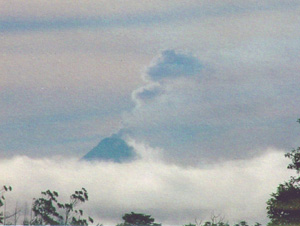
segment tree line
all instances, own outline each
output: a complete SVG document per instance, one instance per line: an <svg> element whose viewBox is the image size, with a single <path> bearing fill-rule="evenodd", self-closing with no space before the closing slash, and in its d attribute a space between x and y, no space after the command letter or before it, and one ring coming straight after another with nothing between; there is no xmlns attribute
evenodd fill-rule
<svg viewBox="0 0 300 226"><path fill-rule="evenodd" d="M41 197L34 199L31 209L31 214L30 219L24 218L22 225L80 225L87 226L90 224L95 224L93 218L89 216L85 217L83 210L78 208L80 204L85 203L89 199L87 190L84 188L74 192L70 197L69 202L63 203L58 200L59 196L58 192L49 190L41 192ZM284 155L292 161L286 168L296 171L296 176L291 176L289 181L279 184L277 191L271 194L271 198L267 202L267 215L270 220L267 226L300 226L300 147L299 147ZM18 217L20 210L16 207L14 212L10 214L7 213L6 208L5 193L13 191L11 186L4 186L0 191L0 225L17 225ZM154 218L147 214L130 212L132 213L127 213L122 216L123 222L116 226L161 226L161 223L156 223ZM195 220L195 222L184 225L185 226L232 226L227 222L226 222L223 216L212 213L210 220L204 222ZM239 221L241 222L231 225L234 226L251 226L245 221ZM261 223L256 223L252 226L261 226ZM300 124L300 119L298 121Z"/></svg>

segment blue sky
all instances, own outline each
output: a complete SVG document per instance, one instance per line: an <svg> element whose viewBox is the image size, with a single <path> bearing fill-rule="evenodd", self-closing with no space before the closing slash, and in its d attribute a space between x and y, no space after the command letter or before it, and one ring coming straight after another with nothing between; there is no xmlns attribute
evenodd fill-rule
<svg viewBox="0 0 300 226"><path fill-rule="evenodd" d="M299 68L300 32L298 28L300 20L300 3L294 0L240 1L195 1L168 1L100 1L96 2L82 1L4 1L0 2L0 89L0 155L3 160L19 156L27 158L80 158L99 143L101 139L119 133L126 140L155 151L158 161L183 167L202 167L204 162L210 164L216 161L249 161L267 155L271 150L278 153L285 152L299 145L299 126L296 122L299 117L300 87ZM154 153L142 154L146 159Z"/></svg>

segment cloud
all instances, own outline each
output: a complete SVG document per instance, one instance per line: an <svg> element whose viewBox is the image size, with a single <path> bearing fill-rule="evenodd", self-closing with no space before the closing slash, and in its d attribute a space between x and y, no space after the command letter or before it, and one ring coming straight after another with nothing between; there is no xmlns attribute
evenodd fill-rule
<svg viewBox="0 0 300 226"><path fill-rule="evenodd" d="M234 1L224 1L220 2L204 1L199 4L199 1L173 1L167 0L162 2L157 0L149 2L141 2L133 0L122 3L113 0L109 1L101 1L100 3L90 2L86 2L78 4L68 0L60 1L53 1L46 6L38 1L34 0L29 3L25 1L18 1L2 2L0 12L0 32L35 31L75 29L84 27L95 28L99 28L148 25L186 21L202 18L221 17L231 15L240 15L259 12L267 12L277 10L287 10L297 8L300 4L294 0L289 0L283 1L279 0L273 1L242 1L238 0Z"/></svg>
<svg viewBox="0 0 300 226"><path fill-rule="evenodd" d="M169 79L181 77L190 77L198 75L202 69L203 65L199 61L197 58L185 54L177 53L173 50L164 50L161 54L157 59L155 59L153 63L147 68L146 75L150 80L156 81L160 81L165 79Z"/></svg>
<svg viewBox="0 0 300 226"><path fill-rule="evenodd" d="M132 92L132 98L135 102L137 106L138 106L144 103L148 103L152 101L157 97L161 95L163 95L164 91L160 85L158 84L151 83L151 84L144 86Z"/></svg>
<svg viewBox="0 0 300 226"><path fill-rule="evenodd" d="M88 190L90 201L81 206L85 213L95 218L98 222L112 225L122 221L121 218L122 214L133 211L151 214L159 222L166 224L182 225L192 221L196 218L204 220L208 220L212 211L223 214L231 223L243 219L252 222L266 223L265 201L270 198L269 194L275 190L278 184L288 179L290 173L286 168L288 159L284 159L282 151L269 149L264 155L250 160L238 160L201 166L200 168L192 167L182 167L163 163L156 154L160 152L138 143L131 142L143 157L139 160L129 163L120 164L109 162L99 162L87 163L68 158L34 159L26 157L15 157L11 159L0 159L1 168L0 172L1 184L11 185L14 191L6 194L7 210L13 210L16 199L21 207L26 200L29 205L33 197L39 197L41 191L49 189L58 191L62 199L66 200L71 193L83 186ZM151 158L148 153L152 153Z"/></svg>
<svg viewBox="0 0 300 226"><path fill-rule="evenodd" d="M143 103L152 103L153 101L157 101L157 99L165 94L167 95L169 91L170 92L169 88L173 88L168 84L172 84L172 82L181 79L189 78L197 80L203 76L202 69L203 71L203 66L201 62L195 57L188 54L179 52L174 50L166 50L162 51L160 55L154 59L146 69L143 77L147 84L133 91L132 95L132 99L136 102L137 106Z"/></svg>
<svg viewBox="0 0 300 226"><path fill-rule="evenodd" d="M300 82L293 70L283 78L278 74L265 72L269 69L258 70L252 67L258 63L252 63L241 57L240 61L234 57L236 65L232 64L230 68L217 67L211 70L211 65L206 65L200 61L200 58L173 50L167 50L158 55L147 68L144 76L146 84L135 90L132 95L136 106L131 112L127 112L123 117L124 127L128 132L128 136L136 140L161 149L165 161L174 162L182 164L199 164L204 161L210 161L228 159L251 158L261 153L269 146L288 149L297 145L298 137L296 120L298 116L297 108L293 106L294 101L299 100L300 93L298 91L290 92L290 85ZM274 70L278 66L266 63L265 67ZM267 51L268 47L264 52L273 56L273 52ZM266 53L264 60L270 59ZM240 48L236 53L240 53ZM293 68L293 63L289 66Z"/></svg>

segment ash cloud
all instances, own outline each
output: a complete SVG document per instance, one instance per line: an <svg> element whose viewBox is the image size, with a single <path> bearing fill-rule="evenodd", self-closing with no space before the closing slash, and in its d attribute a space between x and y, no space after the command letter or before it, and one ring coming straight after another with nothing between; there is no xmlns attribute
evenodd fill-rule
<svg viewBox="0 0 300 226"><path fill-rule="evenodd" d="M233 63L231 70L225 70L221 68L207 69L211 66L202 63L199 57L171 49L164 51L150 63L143 76L146 84L133 92L132 97L136 105L132 111L125 114L123 118L124 128L127 132L128 137L151 146L161 148L164 161L188 165L195 165L206 162L235 159L248 159L261 154L269 147L283 148L288 149L296 146L298 141L297 112L292 103L299 99L298 91L293 92L289 91L289 83L280 84L279 76L274 77L264 71L250 69L248 65L243 65L242 75L236 76ZM289 77L296 83L300 81L292 79L293 75Z"/></svg>
<svg viewBox="0 0 300 226"><path fill-rule="evenodd" d="M153 81L162 81L166 79L175 79L179 77L190 77L198 75L202 71L203 66L198 59L194 57L187 54L179 53L174 50L166 50L161 53L159 57L153 61L146 71L146 78L147 78Z"/></svg>

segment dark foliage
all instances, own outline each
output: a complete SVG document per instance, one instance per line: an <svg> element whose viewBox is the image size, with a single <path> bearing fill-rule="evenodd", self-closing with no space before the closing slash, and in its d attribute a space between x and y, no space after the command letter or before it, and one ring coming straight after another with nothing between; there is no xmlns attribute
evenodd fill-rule
<svg viewBox="0 0 300 226"><path fill-rule="evenodd" d="M57 201L58 196L58 192L48 190L41 193L43 197L35 200L33 204L32 210L34 214L34 219L32 219L31 224L36 225L88 225L88 221L89 222L93 223L93 219L89 216L88 219L83 218L83 211L80 209L78 210L74 208L79 204L88 201L88 195L86 189L82 188L82 190L76 191L70 197L70 201L67 203L61 203Z"/></svg>
<svg viewBox="0 0 300 226"><path fill-rule="evenodd" d="M5 199L4 193L10 191L12 191L12 187L10 186L3 186L3 187L0 191L0 208L4 205ZM5 219L5 217L3 213L4 212L0 212L0 224L3 224Z"/></svg>
<svg viewBox="0 0 300 226"><path fill-rule="evenodd" d="M140 213L136 213L133 212L125 214L122 218L124 221L123 225L138 226L148 226L161 225L153 222L156 220L150 216L152 215L147 215Z"/></svg>
<svg viewBox="0 0 300 226"><path fill-rule="evenodd" d="M300 176L299 178L300 170L300 148L297 148L286 154L285 156L291 160L291 162L287 168L296 170L297 176L291 177L289 181L279 185L276 193L272 193L270 198L267 202L267 214L270 219L269 226L285 225L289 226L293 226L300 225ZM300 122L300 120L297 121Z"/></svg>
<svg viewBox="0 0 300 226"><path fill-rule="evenodd" d="M268 216L271 221L268 225L300 225L300 190L299 186L292 181L282 184L281 183L277 189L277 192L272 194L272 198L268 200L267 204Z"/></svg>

